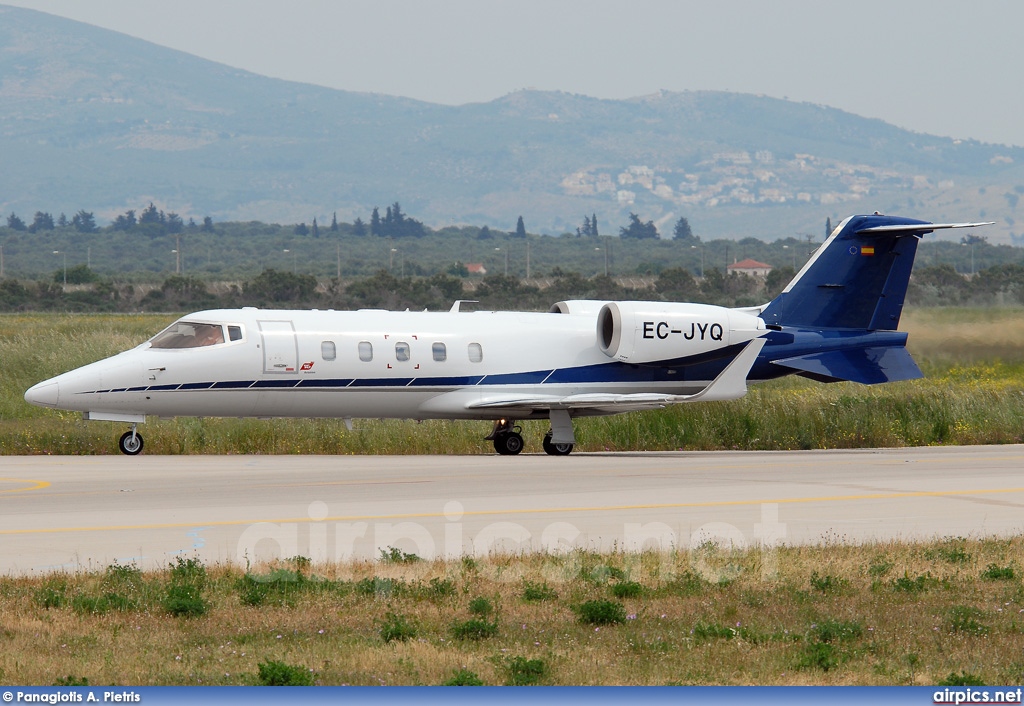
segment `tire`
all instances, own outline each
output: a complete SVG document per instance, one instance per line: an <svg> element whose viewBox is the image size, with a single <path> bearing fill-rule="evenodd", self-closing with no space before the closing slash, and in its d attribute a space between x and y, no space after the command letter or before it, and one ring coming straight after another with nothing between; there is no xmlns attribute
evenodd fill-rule
<svg viewBox="0 0 1024 706"><path fill-rule="evenodd" d="M134 444L133 441L133 433L130 431L124 433L120 438L118 444L119 450L126 455L137 455L142 452L144 445L143 437L136 432L134 435Z"/></svg>
<svg viewBox="0 0 1024 706"><path fill-rule="evenodd" d="M519 433L513 432L498 434L493 441L494 447L497 453L501 455L516 455L521 452L524 446L523 438Z"/></svg>
<svg viewBox="0 0 1024 706"><path fill-rule="evenodd" d="M542 443L543 449L547 454L557 456L566 456L570 454L574 448L574 444L570 443L564 444L555 444L551 442L552 433L548 432L545 436Z"/></svg>

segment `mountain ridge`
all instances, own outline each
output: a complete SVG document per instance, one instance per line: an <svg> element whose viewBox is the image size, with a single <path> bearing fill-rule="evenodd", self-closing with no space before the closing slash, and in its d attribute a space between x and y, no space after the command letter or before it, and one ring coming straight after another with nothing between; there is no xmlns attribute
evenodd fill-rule
<svg viewBox="0 0 1024 706"><path fill-rule="evenodd" d="M151 202L185 217L282 222L366 218L372 208L400 200L408 213L434 226L474 222L510 231L521 214L534 232L573 232L586 213L617 229L633 211L664 226L685 215L698 233L710 237L779 236L822 229L825 218L878 210L938 220L998 219L989 236L995 242L1019 241L1015 197L1024 191L1024 148L931 136L829 107L762 96L712 91L663 92L622 100L601 99L564 92L517 91L488 102L449 106L374 93L351 92L266 77L97 27L35 11L0 5L0 165L0 213L95 211L100 222Z"/></svg>

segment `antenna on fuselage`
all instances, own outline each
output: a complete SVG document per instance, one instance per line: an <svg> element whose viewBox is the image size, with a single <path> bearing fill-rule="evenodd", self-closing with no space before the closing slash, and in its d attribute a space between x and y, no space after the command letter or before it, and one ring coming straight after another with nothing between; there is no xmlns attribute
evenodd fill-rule
<svg viewBox="0 0 1024 706"><path fill-rule="evenodd" d="M479 303L479 300L460 300L455 301L450 309L450 313L459 313L460 311L461 304L466 303Z"/></svg>

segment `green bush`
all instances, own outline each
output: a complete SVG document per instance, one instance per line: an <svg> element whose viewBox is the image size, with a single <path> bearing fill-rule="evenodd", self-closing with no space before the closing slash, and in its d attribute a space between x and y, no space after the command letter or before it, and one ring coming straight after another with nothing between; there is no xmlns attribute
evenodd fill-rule
<svg viewBox="0 0 1024 706"><path fill-rule="evenodd" d="M1002 580L1013 580L1015 577L1015 572L1012 566L1001 567L993 563L988 565L981 575L982 579L991 581Z"/></svg>
<svg viewBox="0 0 1024 706"><path fill-rule="evenodd" d="M578 608L579 619L584 623L596 625L605 625L623 623L626 619L626 612L624 606L617 601L599 600L592 600L584 603Z"/></svg>
<svg viewBox="0 0 1024 706"><path fill-rule="evenodd" d="M530 582L526 582L524 588L522 596L524 600L534 602L551 600L555 600L558 596L557 592L553 589L545 582L539 585Z"/></svg>
<svg viewBox="0 0 1024 706"><path fill-rule="evenodd" d="M959 673L952 672L946 677L938 681L937 686L986 686L986 683L978 676L963 671Z"/></svg>
<svg viewBox="0 0 1024 706"><path fill-rule="evenodd" d="M814 589L823 593L838 593L845 589L849 584L848 580L830 575L821 576L815 570L810 577L810 584Z"/></svg>
<svg viewBox="0 0 1024 706"><path fill-rule="evenodd" d="M399 595L405 591L405 584L400 580L389 578L382 578L374 577L363 579L356 583L355 588L355 592L360 595L387 598Z"/></svg>
<svg viewBox="0 0 1024 706"><path fill-rule="evenodd" d="M619 599L630 598L636 598L641 596L645 593L645 589L640 583L632 581L625 581L615 584L611 587L611 591L614 596Z"/></svg>
<svg viewBox="0 0 1024 706"><path fill-rule="evenodd" d="M463 622L458 622L452 626L452 634L456 639L465 640L478 641L490 638L496 635L498 630L497 622L492 622L479 618L474 618Z"/></svg>
<svg viewBox="0 0 1024 706"><path fill-rule="evenodd" d="M386 615L380 627L380 634L385 643L389 643L393 641L404 641L415 638L417 633L415 625L413 624L403 616L389 611Z"/></svg>
<svg viewBox="0 0 1024 706"><path fill-rule="evenodd" d="M443 686L483 686L484 682L478 677L476 673L466 669L460 669L450 678L441 684Z"/></svg>
<svg viewBox="0 0 1024 706"><path fill-rule="evenodd" d="M511 686L525 686L538 684L546 675L548 670L544 661L540 659L529 659L519 656L507 660L506 667L508 678L506 685Z"/></svg>
<svg viewBox="0 0 1024 706"><path fill-rule="evenodd" d="M420 557L413 553L407 553L395 547L389 546L387 550L381 549L380 552L382 562L389 563L413 563L421 561Z"/></svg>
<svg viewBox="0 0 1024 706"><path fill-rule="evenodd" d="M270 660L270 661L258 663L258 681L260 685L267 686L312 686L314 682L312 672L306 668L289 665L282 662Z"/></svg>
<svg viewBox="0 0 1024 706"><path fill-rule="evenodd" d="M863 634L863 627L858 621L840 621L828 619L812 626L812 634L817 641L825 643L848 641L861 638Z"/></svg>
<svg viewBox="0 0 1024 706"><path fill-rule="evenodd" d="M695 639L705 641L715 639L731 639L737 635L736 630L716 623L706 623L702 621L698 621L692 629L692 633Z"/></svg>
<svg viewBox="0 0 1024 706"><path fill-rule="evenodd" d="M836 649L832 644L823 642L811 642L805 644L796 667L802 669L819 669L826 672L838 666L839 662L839 657Z"/></svg>
<svg viewBox="0 0 1024 706"><path fill-rule="evenodd" d="M194 586L185 584L173 584L168 587L167 593L163 601L163 606L166 611L177 617L198 617L207 613L209 609L209 604L202 595L200 589Z"/></svg>
<svg viewBox="0 0 1024 706"><path fill-rule="evenodd" d="M984 616L983 611L971 606L965 606L961 605L952 607L949 612L949 631L956 633L961 633L971 635L984 635L988 633L988 627L983 624L978 620Z"/></svg>
<svg viewBox="0 0 1024 706"><path fill-rule="evenodd" d="M61 607L66 603L67 583L65 579L50 579L39 589L35 592L34 597L35 602L41 607L48 609Z"/></svg>
<svg viewBox="0 0 1024 706"><path fill-rule="evenodd" d="M54 682L53 686L60 687L89 687L89 680L84 677L76 677L72 675L69 675L65 677L59 678Z"/></svg>
<svg viewBox="0 0 1024 706"><path fill-rule="evenodd" d="M477 597L470 601L469 606L469 612L474 615L482 618L486 618L495 610L490 600L484 597Z"/></svg>

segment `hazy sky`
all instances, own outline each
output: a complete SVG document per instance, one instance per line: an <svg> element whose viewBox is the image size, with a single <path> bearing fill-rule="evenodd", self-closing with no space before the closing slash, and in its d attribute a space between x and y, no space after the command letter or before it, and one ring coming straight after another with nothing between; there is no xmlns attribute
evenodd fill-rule
<svg viewBox="0 0 1024 706"><path fill-rule="evenodd" d="M1024 146L1024 38L1024 2L1013 0L862 0L841 2L801 0L417 0L0 0L101 26L264 75L350 90L375 92L449 104L488 101L522 88L561 90L604 98L624 98L665 90L710 89L762 94L828 105L920 132Z"/></svg>

